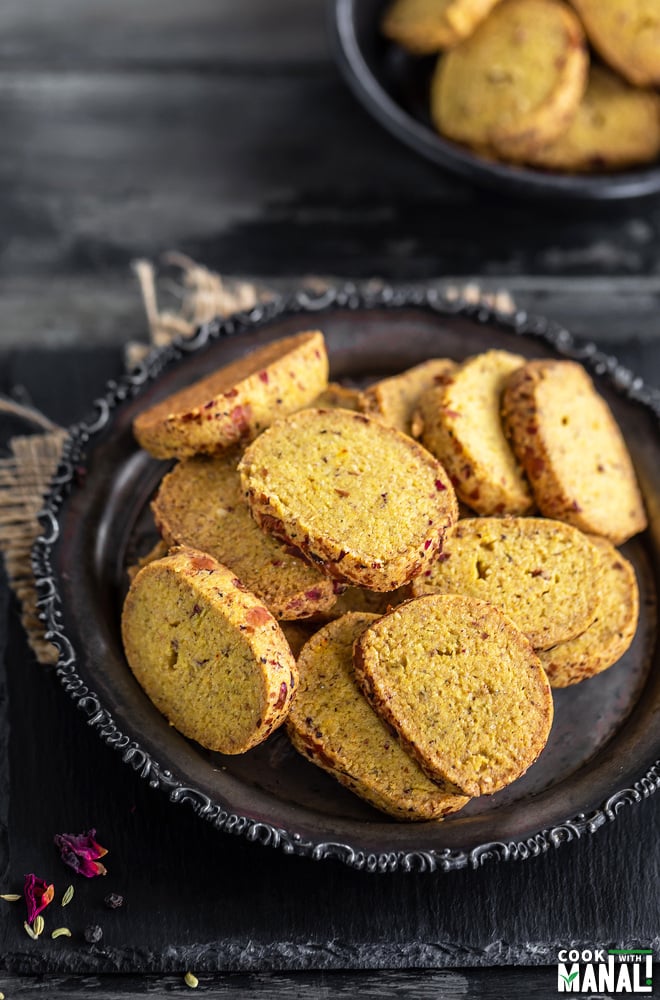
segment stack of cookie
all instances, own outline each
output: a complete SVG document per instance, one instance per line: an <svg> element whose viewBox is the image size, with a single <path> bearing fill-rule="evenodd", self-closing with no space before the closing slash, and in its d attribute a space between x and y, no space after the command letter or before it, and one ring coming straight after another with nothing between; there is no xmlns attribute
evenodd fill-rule
<svg viewBox="0 0 660 1000"><path fill-rule="evenodd" d="M488 158L558 171L587 172L622 169L656 159L660 153L660 123L658 95L653 88L660 87L660 10L656 0L571 0L570 6L559 0L392 0L381 23L384 35L417 56L441 52L430 86L431 120L441 134Z"/></svg>
<svg viewBox="0 0 660 1000"><path fill-rule="evenodd" d="M533 361L496 349L461 363L437 358L361 390L327 384L328 363L323 336L315 331L271 344L143 412L134 423L137 438L154 456L178 459L151 504L162 541L134 570L121 621L129 666L153 702L182 733L212 749L231 754L249 750L285 721L292 743L301 753L372 804L399 819L438 819L462 807L472 796L493 793L517 778L533 763L547 742L553 716L552 687L575 683L616 663L631 641L637 624L637 586L633 568L614 547L645 526L644 510L626 447L609 410L580 365L559 361Z"/></svg>

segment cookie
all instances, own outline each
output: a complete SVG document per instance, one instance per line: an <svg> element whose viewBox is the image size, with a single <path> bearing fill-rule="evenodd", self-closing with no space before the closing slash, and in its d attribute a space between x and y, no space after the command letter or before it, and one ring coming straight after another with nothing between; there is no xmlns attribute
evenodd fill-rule
<svg viewBox="0 0 660 1000"><path fill-rule="evenodd" d="M343 410L308 409L288 417L269 428L247 448L239 466L243 487L255 520L265 530L301 550L306 557L320 565L325 573L342 582L380 591L393 591L421 571L441 546L446 529L456 520L457 508L453 489L442 466L421 446L403 434L363 415Z"/></svg>
<svg viewBox="0 0 660 1000"><path fill-rule="evenodd" d="M297 660L303 647L309 640L314 633L314 628L305 626L300 624L296 621L281 621L280 626L295 659Z"/></svg>
<svg viewBox="0 0 660 1000"><path fill-rule="evenodd" d="M239 454L235 449L215 458L201 456L183 460L164 478L152 503L152 509L158 529L168 545L184 544L207 552L230 569L248 588L260 598L276 618L289 620L303 618L329 610L336 601L332 580L263 532L255 523L245 502L237 469Z"/></svg>
<svg viewBox="0 0 660 1000"><path fill-rule="evenodd" d="M589 39L602 58L631 83L638 86L660 86L660 7L657 0L570 0L580 16Z"/></svg>
<svg viewBox="0 0 660 1000"><path fill-rule="evenodd" d="M546 743L553 719L553 702L547 678L528 640L504 614L490 604L461 595L432 595L407 602L368 627L356 641L354 649L355 676L377 713L396 730L404 746L415 756L426 773L434 779L449 782L468 795L491 794L518 778L536 759Z"/></svg>
<svg viewBox="0 0 660 1000"><path fill-rule="evenodd" d="M415 429L424 446L438 458L449 473L458 498L480 514L524 514L533 507L532 493L502 428L500 413L501 395L508 376L525 362L524 357L501 350L491 350L465 361L443 385L427 391L421 398L415 420Z"/></svg>
<svg viewBox="0 0 660 1000"><path fill-rule="evenodd" d="M298 678L295 662L283 633L264 605L240 583L232 572L205 553L183 548L145 566L133 580L124 604L122 616L122 636L126 657L133 673L155 706L182 734L209 749L227 754L241 753L261 742L286 719Z"/></svg>
<svg viewBox="0 0 660 1000"><path fill-rule="evenodd" d="M340 408L360 412L362 408L362 392L358 389L344 386L338 383L330 382L324 391L313 401L312 407L317 408Z"/></svg>
<svg viewBox="0 0 660 1000"><path fill-rule="evenodd" d="M536 649L545 649L579 635L593 622L597 612L597 598L593 583L597 568L596 553L588 539L579 531L564 523L540 518L511 518L463 518L447 536L439 559L427 566L425 572L412 583L412 593L416 596L435 593L462 594L492 603L511 618Z"/></svg>
<svg viewBox="0 0 660 1000"><path fill-rule="evenodd" d="M606 402L597 392L586 370L576 362L557 360L535 360L512 374L503 396L503 418L514 448L531 484L539 510L548 517L565 521L588 533L602 535L617 546L646 527L646 517L633 466L622 434Z"/></svg>
<svg viewBox="0 0 660 1000"><path fill-rule="evenodd" d="M348 586L343 593L337 597L336 603L324 616L326 620L338 618L349 612L371 613L378 615L384 614L391 608L399 604L410 597L408 586L404 586L394 591L388 592L381 592Z"/></svg>
<svg viewBox="0 0 660 1000"><path fill-rule="evenodd" d="M660 103L655 93L633 87L617 75L604 67L592 66L586 92L575 117L565 132L551 143L536 149L527 161L532 165L560 171L585 172L622 169L653 160L660 155Z"/></svg>
<svg viewBox="0 0 660 1000"><path fill-rule="evenodd" d="M431 117L438 130L449 138L476 148L488 147L504 158L524 158L540 146L553 141L567 128L576 113L586 87L588 58L584 33L574 12L559 0L503 0L467 40L440 58L431 84Z"/></svg>
<svg viewBox="0 0 660 1000"><path fill-rule="evenodd" d="M287 722L287 731L293 744L300 753L378 809L402 820L434 820L456 811L468 802L468 797L432 782L399 744L393 734L372 709L356 683L352 660L353 643L377 617L373 615L350 613L322 628L305 646L299 659L300 682L293 708Z"/></svg>
<svg viewBox="0 0 660 1000"><path fill-rule="evenodd" d="M564 687L577 683L601 672L618 662L632 642L636 631L639 613L639 593L634 567L606 539L589 536L597 551L597 571L592 584L598 595L597 617L585 631L575 638L538 654L552 687Z"/></svg>
<svg viewBox="0 0 660 1000"><path fill-rule="evenodd" d="M307 405L318 396L327 384L328 364L323 335L319 332L306 332L268 344L170 396L137 416L132 427L138 443L156 458L181 458L199 454L216 454L238 442L250 440L275 420Z"/></svg>
<svg viewBox="0 0 660 1000"><path fill-rule="evenodd" d="M381 21L381 29L384 35L410 52L420 55L430 54L455 45L468 36L489 13L499 0L394 0L387 9Z"/></svg>
<svg viewBox="0 0 660 1000"><path fill-rule="evenodd" d="M455 363L448 359L431 359L398 375L384 379L371 385L363 392L361 404L362 411L388 425L395 427L403 433L410 434L413 415L420 397L425 391L443 381L456 367Z"/></svg>

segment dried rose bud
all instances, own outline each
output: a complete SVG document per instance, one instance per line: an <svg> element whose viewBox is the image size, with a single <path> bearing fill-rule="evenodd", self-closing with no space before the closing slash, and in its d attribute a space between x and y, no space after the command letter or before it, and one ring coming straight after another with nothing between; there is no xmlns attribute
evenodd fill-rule
<svg viewBox="0 0 660 1000"><path fill-rule="evenodd" d="M122 907L124 903L124 898L121 894L115 893L110 893L104 897L104 904L110 909L116 909Z"/></svg>
<svg viewBox="0 0 660 1000"><path fill-rule="evenodd" d="M32 924L36 916L49 905L54 896L54 885L48 883L44 880L31 873L24 876L24 893L27 909L28 924Z"/></svg>
<svg viewBox="0 0 660 1000"><path fill-rule="evenodd" d="M88 878L106 874L106 869L97 859L107 854L107 850L95 841L96 829L91 829L86 833L78 835L60 834L55 835L54 841L60 852L62 860L76 872Z"/></svg>
<svg viewBox="0 0 660 1000"><path fill-rule="evenodd" d="M84 931L84 938L87 943L92 944L99 943L103 937L103 929L98 925L88 925Z"/></svg>

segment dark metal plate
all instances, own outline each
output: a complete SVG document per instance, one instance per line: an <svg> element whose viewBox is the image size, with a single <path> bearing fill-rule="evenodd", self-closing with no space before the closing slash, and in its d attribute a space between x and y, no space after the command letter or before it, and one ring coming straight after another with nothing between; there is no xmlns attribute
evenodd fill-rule
<svg viewBox="0 0 660 1000"><path fill-rule="evenodd" d="M287 302L260 306L250 313L205 325L194 338L158 353L134 373L109 386L91 418L72 428L65 456L42 516L44 533L34 550L34 566L46 627L60 651L58 674L66 689L100 735L141 775L218 827L297 854L341 860L354 867L374 870L456 868L481 864L486 858L526 858L592 831L660 787L660 673L656 649L655 597L660 555L660 396L593 346L576 347L567 331L522 313L506 317L462 302L451 302L426 289L359 291L352 285L315 296L302 291ZM548 746L525 776L497 795L476 799L462 812L439 823L403 824L380 815L293 752L282 732L240 758L212 754L180 736L152 706L133 678L122 653L119 623L126 565L148 542L151 525L147 504L166 466L137 449L130 427L136 413L179 387L267 341L318 326L326 335L334 378L362 379L395 372L431 356L462 358L495 345L534 357L560 354L581 359L589 368L623 428L636 465L650 515L651 529L624 549L636 567L642 596L641 624L631 649L616 667L574 688L555 692L555 721Z"/></svg>

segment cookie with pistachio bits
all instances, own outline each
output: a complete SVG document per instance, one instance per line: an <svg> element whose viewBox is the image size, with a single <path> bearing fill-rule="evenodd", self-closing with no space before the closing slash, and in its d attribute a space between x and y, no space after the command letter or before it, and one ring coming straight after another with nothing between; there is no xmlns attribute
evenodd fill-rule
<svg viewBox="0 0 660 1000"><path fill-rule="evenodd" d="M296 553L262 531L253 520L244 498L237 467L240 456L239 450L232 449L216 457L199 456L180 461L163 480L151 505L157 527L168 545L184 544L205 551L230 568L245 585L260 598L276 618L286 620L302 619L331 609L337 598L332 580Z"/></svg>
<svg viewBox="0 0 660 1000"><path fill-rule="evenodd" d="M422 394L430 388L443 382L456 368L456 363L448 359L431 359L397 375L386 378L374 383L363 391L361 409L368 415L407 434L412 434L412 422L415 409Z"/></svg>
<svg viewBox="0 0 660 1000"><path fill-rule="evenodd" d="M581 19L590 42L605 61L632 84L641 87L660 87L660 6L656 0L570 0Z"/></svg>
<svg viewBox="0 0 660 1000"><path fill-rule="evenodd" d="M441 555L410 585L414 596L437 593L461 594L492 603L509 616L537 649L545 649L572 638L584 631L596 618L598 601L595 588L588 583L594 579L597 569L597 555L589 540L580 531L562 522L536 517L485 518L461 519L446 538Z"/></svg>
<svg viewBox="0 0 660 1000"><path fill-rule="evenodd" d="M530 361L511 375L503 396L502 410L505 427L514 449L531 485L539 510L547 517L565 521L587 533L600 535L619 545L646 527L646 515L634 468L623 436L605 399L599 394L585 369L579 363L563 360L546 359Z"/></svg>
<svg viewBox="0 0 660 1000"><path fill-rule="evenodd" d="M295 748L304 756L375 807L398 819L407 820L436 820L463 807L469 799L452 787L439 785L428 778L415 760L399 744L392 732L374 711L357 684L353 666L353 646L366 627L377 620L377 616L365 613L348 613L317 632L304 647L299 658L300 682L296 698L287 722L287 732Z"/></svg>
<svg viewBox="0 0 660 1000"><path fill-rule="evenodd" d="M136 678L158 710L183 734L209 749L227 754L242 753L266 739L287 717L298 676L294 657L279 625L261 601L245 588L232 571L205 553L183 547L143 567L132 582L123 607L121 627L125 656Z"/></svg>
<svg viewBox="0 0 660 1000"><path fill-rule="evenodd" d="M328 384L328 362L323 335L318 331L302 333L266 344L157 403L137 416L132 427L138 443L156 458L181 458L199 454L216 454L237 443L251 440L274 421L285 415L310 404Z"/></svg>
<svg viewBox="0 0 660 1000"><path fill-rule="evenodd" d="M456 499L449 478L439 462L411 438L366 416L340 409L308 409L287 417L269 428L247 448L238 467L243 487L255 521L267 532L294 546L329 575L340 582L379 591L393 591L415 576L441 548L443 537L457 517Z"/></svg>
<svg viewBox="0 0 660 1000"><path fill-rule="evenodd" d="M500 416L501 398L508 376L526 362L522 356L501 350L491 350L469 359L459 366L443 385L428 390L421 398L415 419L415 430L423 445L437 457L448 471L459 499L481 515L528 513L535 503L529 484L504 432Z"/></svg>
<svg viewBox="0 0 660 1000"><path fill-rule="evenodd" d="M384 35L415 55L427 55L456 45L470 34L500 0L393 0L387 8L381 22L381 29Z"/></svg>
<svg viewBox="0 0 660 1000"><path fill-rule="evenodd" d="M355 643L353 656L356 678L375 711L396 731L401 742L433 780L447 782L468 795L492 794L521 776L537 758L547 741L553 718L553 704L549 682L529 641L510 619L493 605L463 595L430 595L407 602L367 627Z"/></svg>
<svg viewBox="0 0 660 1000"><path fill-rule="evenodd" d="M578 683L603 671L617 663L628 649L635 635L639 616L639 592L634 567L609 541L595 536L589 536L597 551L597 572L590 584L598 593L597 616L590 626L579 636L538 653L552 687L565 687Z"/></svg>

